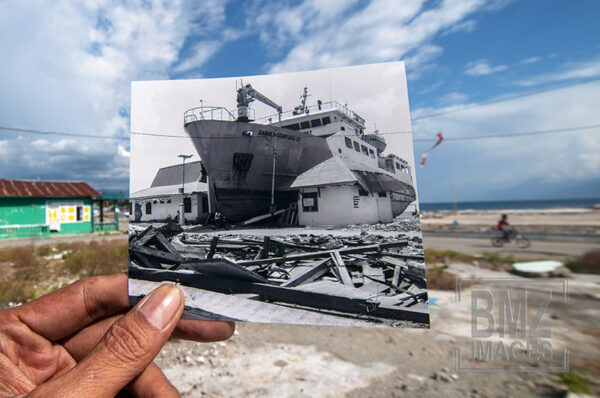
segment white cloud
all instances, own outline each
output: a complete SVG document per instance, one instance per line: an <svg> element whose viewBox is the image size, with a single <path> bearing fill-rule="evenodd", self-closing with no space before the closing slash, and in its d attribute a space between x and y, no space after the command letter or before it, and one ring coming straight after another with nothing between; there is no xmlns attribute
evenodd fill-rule
<svg viewBox="0 0 600 398"><path fill-rule="evenodd" d="M567 81L565 80L592 78L600 76L600 60L594 60L592 61L573 63L568 63L562 66L560 71L541 75L530 78L517 81L516 84L523 87L529 87L552 82Z"/></svg>
<svg viewBox="0 0 600 398"><path fill-rule="evenodd" d="M220 41L201 41L196 44L193 49L193 55L185 60L174 68L174 71L178 73L187 72L201 66L211 57L218 51L222 44Z"/></svg>
<svg viewBox="0 0 600 398"><path fill-rule="evenodd" d="M467 63L467 68L464 73L471 76L479 76L488 75L500 72L506 70L508 66L504 65L491 66L487 60L483 59L475 61Z"/></svg>
<svg viewBox="0 0 600 398"><path fill-rule="evenodd" d="M178 60L189 34L209 36L217 30L224 36L232 37L232 32L220 29L224 19L225 2L214 0L203 1L201 6L194 2L181 0L167 2L144 0L124 2L113 0L98 0L81 2L40 0L17 2L0 2L0 46L3 50L3 60L0 64L0 85L4 94L0 97L0 119L7 125L36 129L113 136L126 136L129 129L128 119L130 87L131 80L167 78L172 67L179 62L196 67L207 59L196 54L193 60ZM28 154L18 168L11 167L9 163L0 161L5 176L38 176L54 172L64 178L86 177L92 183L103 175L115 177L102 180L104 186L118 184L125 185L128 177L128 158L123 163L117 140L91 140L79 139L67 142L53 137L46 138L47 144L29 135L23 135L22 143L9 136L4 145L9 153L22 153L23 144L28 147ZM89 175L81 177L80 170L89 170Z"/></svg>
<svg viewBox="0 0 600 398"><path fill-rule="evenodd" d="M451 92L449 93L444 95L439 98L439 103L443 105L452 105L461 104L465 103L468 99L469 98L467 94L462 93L458 92Z"/></svg>
<svg viewBox="0 0 600 398"><path fill-rule="evenodd" d="M408 78L411 80L420 78L422 74L434 68L436 64L431 62L443 52L443 49L439 46L428 44L422 46L417 49L409 56L405 59Z"/></svg>
<svg viewBox="0 0 600 398"><path fill-rule="evenodd" d="M444 82L440 80L440 81L435 82L435 83L430 85L424 89L420 91L419 90L419 94L426 94L431 92L435 90L443 84Z"/></svg>
<svg viewBox="0 0 600 398"><path fill-rule="evenodd" d="M8 152L8 142L5 140L0 140L0 156L6 156Z"/></svg>
<svg viewBox="0 0 600 398"><path fill-rule="evenodd" d="M540 59L539 57L530 57L521 60L520 63L525 64L530 64L535 63L541 60Z"/></svg>
<svg viewBox="0 0 600 398"><path fill-rule="evenodd" d="M494 189L504 192L504 198L515 187L525 184L532 191L545 185L559 187L579 181L600 180L600 137L598 128L561 133L465 141L446 141L450 157L457 160L453 163L454 176L460 191L480 198ZM473 137L499 133L513 133L548 130L598 124L597 105L600 101L600 81L538 94L513 100L474 107L463 111L413 121L413 129L416 139L432 138L437 131L443 131L446 138L459 137ZM446 107L438 109L415 109L413 116L455 109L458 107ZM421 184L431 184L427 176L420 175L419 180ZM427 165L435 167L436 157L431 155ZM417 155L426 147L428 143L416 147ZM437 167L445 168L444 160L436 159L440 162ZM568 192L569 196L578 192Z"/></svg>
<svg viewBox="0 0 600 398"><path fill-rule="evenodd" d="M306 0L297 6L283 6L277 11L266 8L256 17L254 27L260 34L263 45L268 48L281 48L285 43L292 46L283 60L270 66L269 71L274 73L394 60L409 56L413 62L412 72L414 77L418 77L418 67L427 67L435 57L439 56L442 50L430 44L436 34L455 27L475 12L489 9L489 3L479 0L446 1L438 3L425 10L426 0L405 0L400 6L396 0L374 0L350 15L344 14L346 8L340 8L332 12L320 12L315 5L319 2ZM467 22L463 28L473 25ZM425 46L427 50L419 50ZM269 22L275 28L270 28Z"/></svg>
<svg viewBox="0 0 600 398"><path fill-rule="evenodd" d="M123 157L126 158L130 158L130 152L126 150L124 146L120 145L118 145L118 154Z"/></svg>
<svg viewBox="0 0 600 398"><path fill-rule="evenodd" d="M453 25L449 28L444 31L442 35L444 36L460 32L470 32L474 31L477 25L476 21L474 20L466 20L466 21L458 23Z"/></svg>

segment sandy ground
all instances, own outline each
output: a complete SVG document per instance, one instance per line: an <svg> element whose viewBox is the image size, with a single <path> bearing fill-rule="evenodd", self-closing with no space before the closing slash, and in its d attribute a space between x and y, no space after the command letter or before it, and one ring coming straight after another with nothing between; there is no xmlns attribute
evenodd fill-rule
<svg viewBox="0 0 600 398"><path fill-rule="evenodd" d="M424 212L421 217L423 231L462 230L485 232L495 227L502 214L507 214L509 223L522 232L541 232L589 234L596 235L600 234L600 209L592 208L559 208L555 209L535 210L461 210L455 214L449 211L433 212ZM453 227L454 220L458 222L458 227Z"/></svg>
<svg viewBox="0 0 600 398"><path fill-rule="evenodd" d="M582 255L588 251L599 248L598 243L574 242L540 241L532 241L532 245L527 249L519 249L513 241L501 248L492 247L490 239L460 238L426 236L422 239L425 249L452 250L462 253L474 255L480 254L485 252L492 253L498 253L504 256L512 255L519 259L530 260L540 260L544 259L561 261L570 258L575 258Z"/></svg>
<svg viewBox="0 0 600 398"><path fill-rule="evenodd" d="M462 291L462 301L457 301L455 291L430 291L430 297L438 300L431 307L431 330L322 327L238 323L236 335L226 343L202 344L180 341L170 342L156 360L184 396L249 397L397 397L416 394L427 397L445 396L456 397L532 397L565 396L566 388L557 382L561 372L543 370L540 366L549 364L530 361L516 363L528 367L530 371L497 371L483 373L457 369L456 352L469 353L471 349L471 309L470 294L473 289L494 289L489 283L477 282ZM569 367L576 369L594 369L592 389L598 394L600 346L597 339L600 328L600 275L576 275L567 282L571 295L565 304L557 294L543 316L540 324L552 331L552 347L556 366L560 365L560 354L567 348ZM492 248L489 239L468 239L425 237L424 247L441 250L450 249L471 254L496 251L504 255L512 254L518 259L564 259L578 256L595 247L588 243L534 241L531 249L521 250L509 245L501 249ZM466 278L505 278L524 279L504 272L481 269L472 264L451 264L449 270ZM332 233L328 231L295 229L287 233ZM500 365L481 362L481 366L515 367L515 362L505 362ZM351 229L344 229L341 234L352 234ZM393 234L393 231L376 231L383 234ZM532 304L530 311L538 311Z"/></svg>
<svg viewBox="0 0 600 398"><path fill-rule="evenodd" d="M170 342L156 359L170 379L180 390L183 396L249 397L397 397L412 394L430 397L443 395L453 397L563 396L565 388L556 383L556 374L536 368L531 371L498 371L487 373L456 370L456 349L469 353L471 340L470 290L486 288L486 285L473 285L462 292L462 300L457 302L455 292L431 291L430 296L438 300L431 308L432 330L404 329L379 329L246 324L238 324L236 335L226 343L198 344L182 341ZM597 337L589 333L600 330L600 276L572 278L568 287L573 293L566 304L557 296L545 312L540 324L552 330L552 346L558 362L563 349L568 349L570 366L584 366L598 360L600 353ZM505 273L479 269L474 266L455 264L450 269L469 277L515 277ZM519 365L536 366L537 362L531 361Z"/></svg>
<svg viewBox="0 0 600 398"><path fill-rule="evenodd" d="M236 334L226 342L203 344L184 341L170 341L163 349L156 360L184 396L205 397L398 397L407 395L464 397L565 396L565 387L557 383L560 373L545 371L539 368L519 372L499 371L485 373L457 370L456 349L467 352L471 349L471 319L470 292L474 289L493 289L490 283L476 283L463 290L462 301L457 301L455 291L430 291L430 297L438 300L431 307L431 329L382 329L251 324L238 324ZM571 369L585 369L592 374L592 391L600 395L600 277L596 275L576 275L568 281L570 296L566 304L557 295L544 313L541 324L552 329L552 347L557 353L566 348L569 353L568 363ZM514 254L516 258L533 258L564 259L582 254L597 245L585 243L533 241L531 249L521 250L512 245L496 250L487 239L442 238L425 236L424 248L451 250L472 254L498 251L502 254ZM509 221L516 225L529 225L542 231L558 226L562 230L591 233L600 229L600 214L597 210L582 212L578 211L518 212L509 213ZM503 272L481 269L469 264L450 264L449 270L465 278L518 278ZM474 214L464 212L459 215L459 223L474 226L494 226L498 216L497 212ZM444 214L435 217L423 216L423 228L450 228L454 216ZM126 239L125 235L110 237L87 236L69 237L69 241L100 239ZM286 233L314 233L299 228ZM14 241L0 242L11 245L31 243ZM533 366L540 363L532 361L519 364ZM48 240L39 240L33 244L48 244Z"/></svg>

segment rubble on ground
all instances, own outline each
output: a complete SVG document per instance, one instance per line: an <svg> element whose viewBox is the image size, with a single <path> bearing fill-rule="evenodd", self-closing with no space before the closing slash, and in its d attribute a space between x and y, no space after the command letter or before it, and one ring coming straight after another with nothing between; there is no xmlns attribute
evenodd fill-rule
<svg viewBox="0 0 600 398"><path fill-rule="evenodd" d="M167 224L158 228L150 226L143 230L134 231L130 236L130 278L145 281L175 281L187 287L245 298L244 307L252 303L255 312L262 314L281 311L282 317L288 316L291 308L318 313L330 318L356 318L363 321L403 327L409 322L426 325L429 321L423 251L421 237L383 236L364 232L358 235L344 236L304 234L283 236L262 236L227 232L212 234L187 232ZM237 312L212 313L203 307L200 315L214 319L221 317L237 320L245 315Z"/></svg>

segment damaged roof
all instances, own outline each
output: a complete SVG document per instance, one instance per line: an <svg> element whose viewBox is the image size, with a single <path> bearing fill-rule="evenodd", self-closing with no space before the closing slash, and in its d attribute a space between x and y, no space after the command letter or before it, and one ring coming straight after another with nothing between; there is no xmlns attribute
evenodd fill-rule
<svg viewBox="0 0 600 398"><path fill-rule="evenodd" d="M406 173L399 173L395 174L382 169L375 168L352 160L338 157L332 157L299 175L292 184L290 188L300 188L321 186L328 185L352 185L358 183L364 189L370 192L402 192L407 193L414 192L410 175Z"/></svg>
<svg viewBox="0 0 600 398"><path fill-rule="evenodd" d="M46 181L28 180L18 180L0 179L0 197L100 197L102 194L85 182Z"/></svg>
<svg viewBox="0 0 600 398"><path fill-rule="evenodd" d="M181 184L176 184L172 185L168 185L152 187L135 192L130 195L130 199L142 199L162 197L166 197L176 195L180 195ZM189 182L185 184L185 193L188 194L208 191L208 184L196 181L194 182ZM186 169L186 175L187 173L187 167Z"/></svg>
<svg viewBox="0 0 600 398"><path fill-rule="evenodd" d="M291 184L291 188L298 188L318 186L329 185L351 185L356 183L357 179L340 157L332 157L320 163L303 173L297 176L293 183Z"/></svg>
<svg viewBox="0 0 600 398"><path fill-rule="evenodd" d="M151 187L167 186L181 184L183 173L183 165L181 164L164 167L159 169L151 185ZM185 163L185 184L199 181L202 175L202 165L201 161L197 161L193 162Z"/></svg>

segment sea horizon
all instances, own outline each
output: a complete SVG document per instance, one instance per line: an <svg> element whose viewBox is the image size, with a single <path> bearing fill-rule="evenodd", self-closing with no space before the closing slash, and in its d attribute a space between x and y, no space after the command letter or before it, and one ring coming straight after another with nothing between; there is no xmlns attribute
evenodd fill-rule
<svg viewBox="0 0 600 398"><path fill-rule="evenodd" d="M535 209L540 209L562 207L580 207L585 208L594 206L600 204L600 198L587 198L583 199L558 199L536 200L510 200L488 201L471 201L457 202L457 210L501 210L505 209L510 210ZM419 204L420 211L430 211L453 210L453 202L423 202Z"/></svg>

